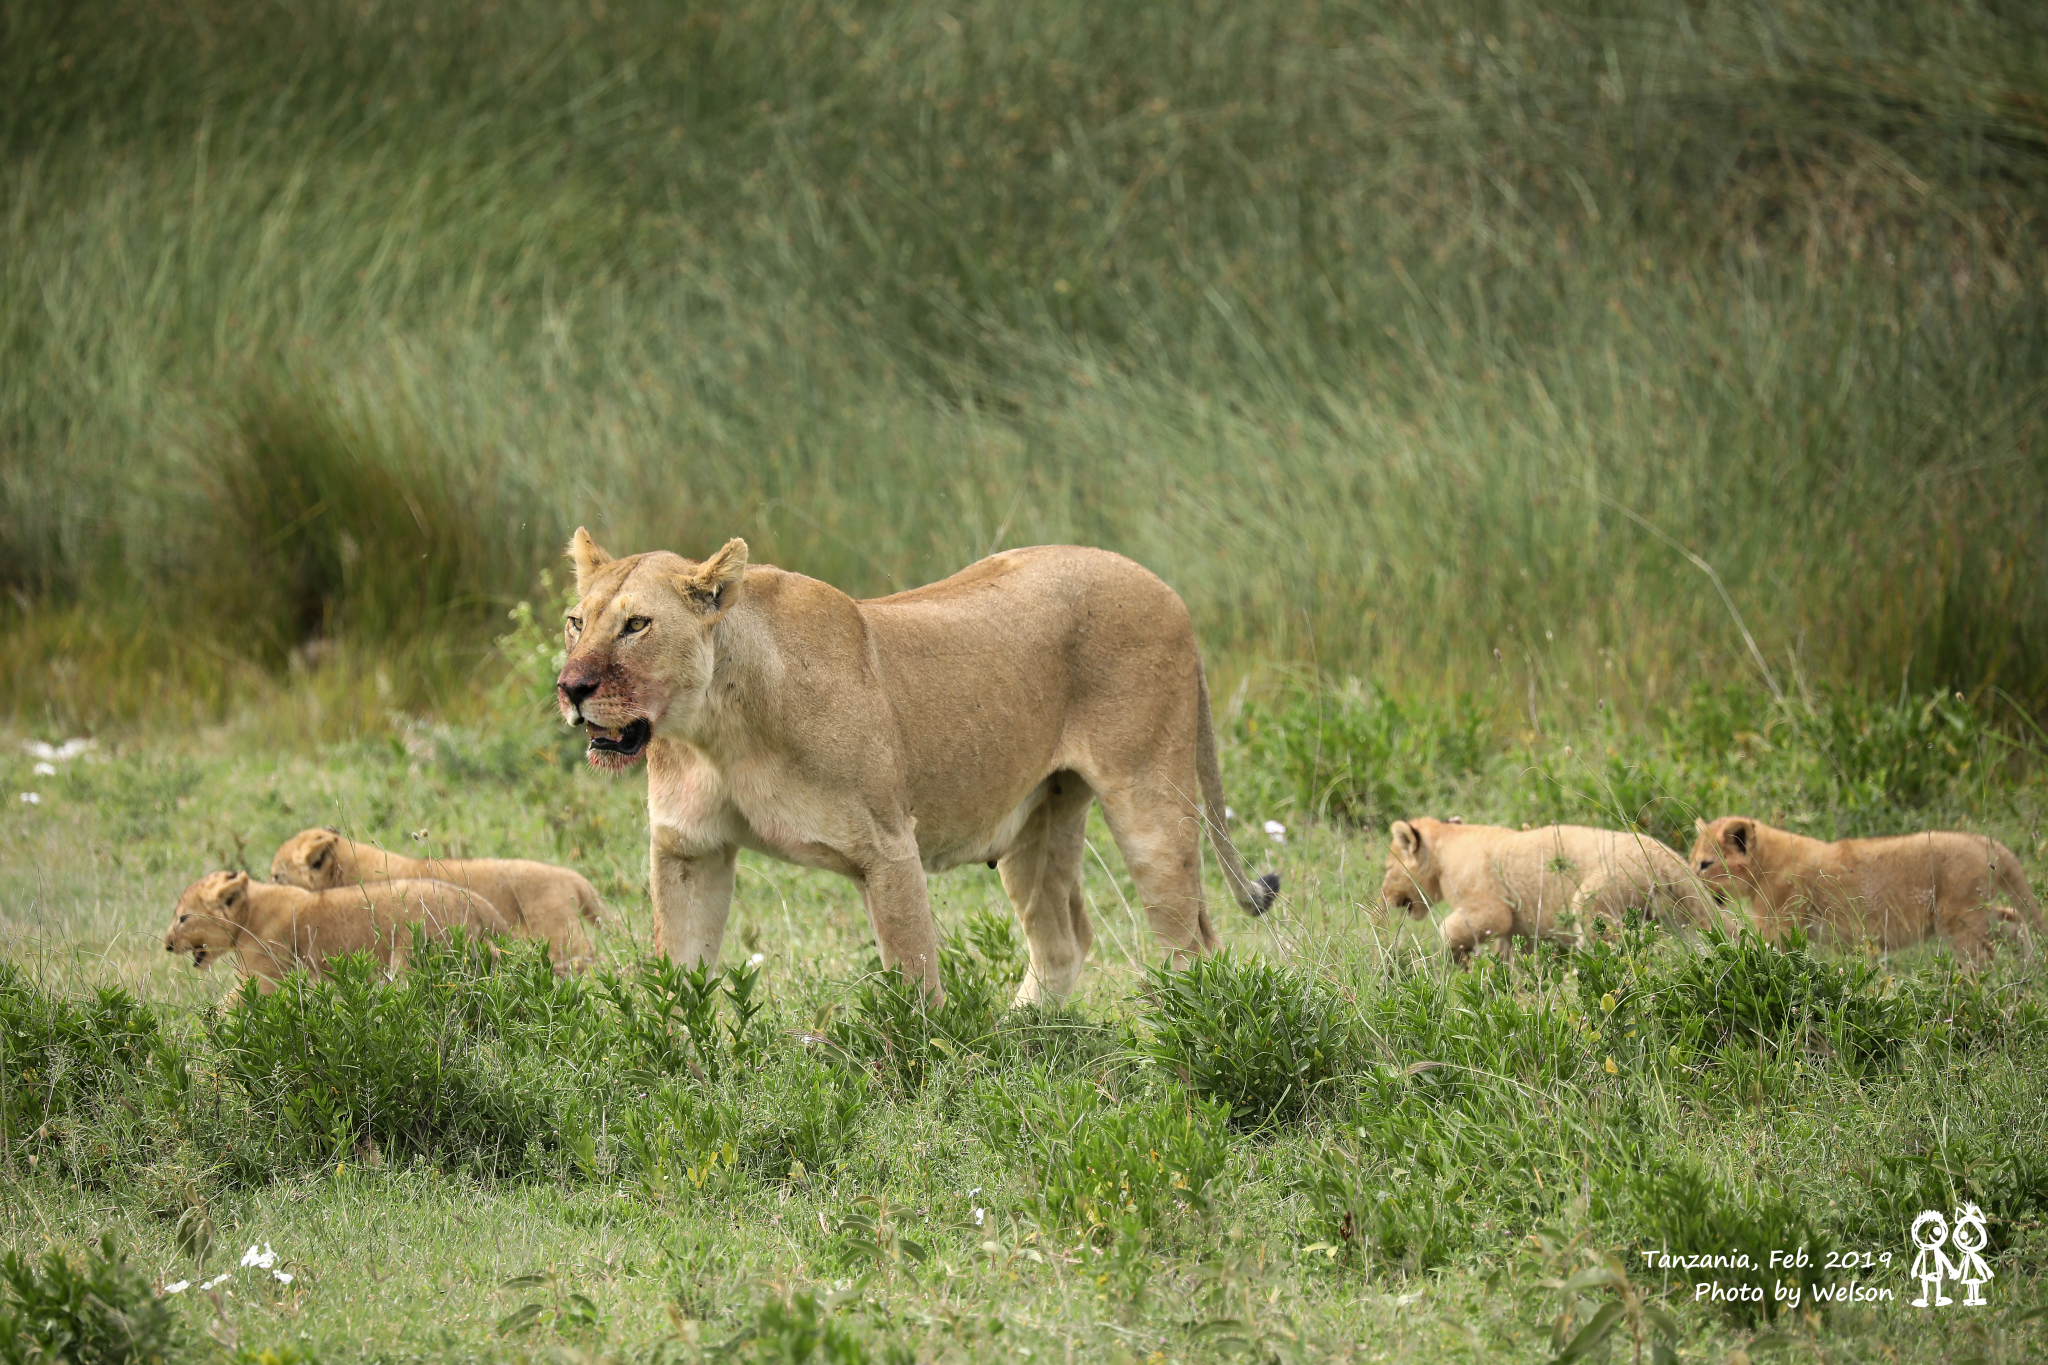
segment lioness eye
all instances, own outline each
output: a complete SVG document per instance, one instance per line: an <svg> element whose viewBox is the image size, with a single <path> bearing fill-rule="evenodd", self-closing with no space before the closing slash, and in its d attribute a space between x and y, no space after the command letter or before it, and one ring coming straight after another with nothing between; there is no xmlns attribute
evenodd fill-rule
<svg viewBox="0 0 2048 1365"><path fill-rule="evenodd" d="M580 633L583 628L583 621L579 618L571 616L566 618L567 625L572 632Z"/></svg>
<svg viewBox="0 0 2048 1365"><path fill-rule="evenodd" d="M650 618L637 616L628 619L622 633L628 635L636 634L648 628L651 624Z"/></svg>

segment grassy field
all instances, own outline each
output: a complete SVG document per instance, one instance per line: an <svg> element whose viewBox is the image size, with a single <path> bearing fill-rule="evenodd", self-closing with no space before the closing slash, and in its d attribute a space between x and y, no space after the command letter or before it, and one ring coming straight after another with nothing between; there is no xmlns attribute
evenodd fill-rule
<svg viewBox="0 0 2048 1365"><path fill-rule="evenodd" d="M1745 812L1825 838L1942 826L1992 833L2048 882L2048 23L2034 6L1979 3L952 3L220 4L0 2L0 1199L0 1365L69 1324L121 1340L73 1343L66 1358L201 1360L1046 1360L2033 1360L2048 1342L2048 983L2019 942L1970 975L1936 951L1689 949L1642 931L1617 948L1447 970L1430 925L1385 922L1376 905L1387 821L1408 814L1637 826L1683 847L1695 818ZM682 977L649 963L642 793L586 772L547 704L561 543L581 523L617 552L750 541L753 556L870 595L935 579L998 547L1073 540L1135 555L1189 601L1211 669L1239 842L1287 879L1272 917L1220 916L1230 956L1192 980L1160 980L1113 843L1093 830L1086 885L1099 939L1069 1010L1005 1014L1019 964L992 872L938 878L952 1004L926 1016L882 978L848 885L747 857L723 978ZM586 871L615 909L600 976L561 982L515 951L493 971L459 951L386 988L355 978L243 1008L160 948L178 889L326 822L400 848L550 858ZM1911 1216L1968 1199L1991 1219L1989 1308L1906 1308ZM1800 1308L1694 1301L1693 1278L1645 1258L1807 1248ZM1857 1274L1893 1301L1816 1305L1827 1253L1892 1257ZM83 734L99 748L41 771L16 741Z"/></svg>
<svg viewBox="0 0 2048 1365"><path fill-rule="evenodd" d="M1893 957L1724 945L1705 956L1644 930L1618 949L1448 969L1428 924L1386 923L1375 906L1385 840L1335 813L1427 809L1513 823L1551 817L1663 827L1692 813L1755 810L1825 832L1945 824L1990 830L2021 851L2039 886L2048 840L2048 790L2038 758L1938 701L1788 714L1759 694L1704 694L1664 716L1655 740L1551 715L1531 742L1485 738L1354 689L1232 714L1226 760L1241 844L1287 876L1288 894L1266 920L1225 912L1227 960L1174 990L1159 980L1113 844L1095 828L1085 889L1099 932L1096 956L1067 1011L1005 1014L1022 963L996 878L978 867L935 880L952 1001L929 1017L879 975L852 888L824 875L744 858L725 983L649 972L639 785L598 778L510 686L494 718L309 752L234 733L137 745L8 778L43 798L0 815L0 1016L11 1057L4 1241L81 1258L106 1230L151 1284L227 1282L170 1296L162 1340L176 1359L668 1358L815 1359L1551 1359L1590 1325L1609 1324L1608 1359L1668 1345L1683 1360L1734 1360L1776 1349L1836 1360L2030 1360L2047 1342L2048 1172L2048 986L2020 942L1975 976L1928 948ZM356 979L234 1007L228 978L167 959L160 936L179 887L212 865L262 866L285 834L324 821L399 847L554 857L587 870L616 912L600 946L610 976L562 983L521 953L497 967L446 955L389 988ZM1910 1217L1970 1199L1988 1210L1996 1243L1990 1308L1929 1313L1904 1306ZM1701 1276L1731 1286L1759 1276L1651 1267L1645 1251L1699 1255L1807 1250L1817 1268L1785 1283L1890 1288L1894 1301L1792 1310L1692 1301ZM1318 751L1369 754L1373 732L1396 736L1385 758L1346 772L1303 758ZM1855 1273L1820 1270L1829 1252L1886 1257ZM272 1268L237 1263L264 1246L283 1258Z"/></svg>

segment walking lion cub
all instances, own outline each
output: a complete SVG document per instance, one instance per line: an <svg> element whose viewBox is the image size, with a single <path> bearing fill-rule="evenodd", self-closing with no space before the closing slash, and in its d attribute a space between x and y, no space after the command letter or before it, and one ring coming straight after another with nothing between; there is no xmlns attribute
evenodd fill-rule
<svg viewBox="0 0 2048 1365"><path fill-rule="evenodd" d="M190 884L180 896L164 943L168 953L190 953L195 967L204 969L215 956L238 952L245 977L256 978L260 990L268 994L289 971L302 968L317 981L331 958L366 949L391 971L406 965L414 926L436 941L444 940L449 929L459 927L473 935L510 933L505 921L484 898L443 882L413 879L393 880L320 892L251 880L246 872L215 871Z"/></svg>
<svg viewBox="0 0 2048 1365"><path fill-rule="evenodd" d="M1794 926L1818 937L1875 941L1888 952L1940 935L1964 957L1980 961L1990 950L1991 916L2020 919L2032 934L2042 931L2042 914L2016 856L2004 845L1983 835L1941 831L1825 842L1778 829L1746 816L1699 821L1692 857L1696 872L1718 897L1731 893L1749 898L1758 933L1773 943ZM2012 902L2012 912L1990 904L2001 887Z"/></svg>
<svg viewBox="0 0 2048 1365"><path fill-rule="evenodd" d="M1439 928L1455 962L1464 965L1479 942L1510 937L1578 941L1581 929L1595 922L1618 929L1625 909L1644 910L1678 932L1728 925L1678 855L1651 836L1557 824L1527 831L1416 817L1394 823L1381 898L1391 908L1402 908L1413 918L1425 918L1434 904L1447 903L1455 907Z"/></svg>
<svg viewBox="0 0 2048 1365"><path fill-rule="evenodd" d="M432 879L460 886L487 899L517 935L545 939L558 969L587 966L594 955L582 925L601 923L601 903L592 885L574 870L523 859L415 859L351 840L330 828L311 828L292 836L276 851L270 868L273 881L315 891L403 878Z"/></svg>

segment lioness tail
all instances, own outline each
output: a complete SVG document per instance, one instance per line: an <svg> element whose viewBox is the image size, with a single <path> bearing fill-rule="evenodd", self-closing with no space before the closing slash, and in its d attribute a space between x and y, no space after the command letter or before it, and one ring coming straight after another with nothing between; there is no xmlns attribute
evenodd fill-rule
<svg viewBox="0 0 2048 1365"><path fill-rule="evenodd" d="M1280 887L1280 875L1274 871L1251 879L1228 835L1225 802L1211 714L1211 701L1204 668L1197 659L1198 771L1205 821L1227 882L1239 906L1254 916L1262 915L1272 904Z"/></svg>

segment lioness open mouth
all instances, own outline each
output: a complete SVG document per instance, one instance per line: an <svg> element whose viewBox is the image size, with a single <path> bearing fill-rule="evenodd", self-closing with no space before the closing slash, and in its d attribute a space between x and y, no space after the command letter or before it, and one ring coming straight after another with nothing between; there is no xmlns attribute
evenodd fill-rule
<svg viewBox="0 0 2048 1365"><path fill-rule="evenodd" d="M624 759L631 759L640 755L651 737L651 723L644 718L634 720L621 730L606 729L593 724L588 725L589 749L593 755L601 754Z"/></svg>

